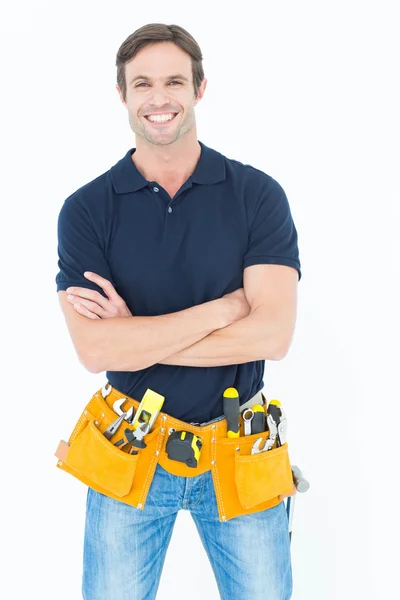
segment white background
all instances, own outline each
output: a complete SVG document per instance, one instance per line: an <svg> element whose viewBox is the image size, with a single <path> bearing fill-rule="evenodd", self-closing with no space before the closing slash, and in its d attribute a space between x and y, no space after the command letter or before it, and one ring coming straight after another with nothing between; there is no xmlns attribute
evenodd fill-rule
<svg viewBox="0 0 400 600"><path fill-rule="evenodd" d="M1 581L8 598L80 599L82 550L86 486L56 468L53 453L60 438L67 438L85 403L105 381L104 374L92 375L80 365L68 334L56 293L57 255L56 221L64 198L114 165L136 142L116 89L115 55L119 46L134 30L151 21L181 25L192 34L202 49L208 87L196 110L198 139L227 156L261 169L279 181L287 193L298 233L302 272L295 339L285 360L266 364L264 393L283 402L289 417L289 440L292 462L300 466L312 485L308 493L296 497L292 544L294 600L341 600L394 598L398 591L398 524L395 493L398 489L398 458L399 223L399 24L395 17L395 2L315 1L245 2L242 7L231 2L146 2L59 2L50 1L5 3L0 10L2 225L1 233L2 399L2 543L8 561ZM188 599L219 598L214 578L189 513L180 512L163 570L158 599Z"/></svg>

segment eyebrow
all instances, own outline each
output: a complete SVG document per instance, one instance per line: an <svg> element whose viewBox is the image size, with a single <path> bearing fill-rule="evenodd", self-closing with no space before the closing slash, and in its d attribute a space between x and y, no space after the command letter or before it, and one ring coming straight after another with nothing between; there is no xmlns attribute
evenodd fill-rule
<svg viewBox="0 0 400 600"><path fill-rule="evenodd" d="M188 79L184 76L180 74L175 74L177 75L172 75L165 78L165 80L174 79L181 79L187 82L188 82ZM151 78L145 75L136 75L130 82L130 84L134 83L137 79L151 80Z"/></svg>

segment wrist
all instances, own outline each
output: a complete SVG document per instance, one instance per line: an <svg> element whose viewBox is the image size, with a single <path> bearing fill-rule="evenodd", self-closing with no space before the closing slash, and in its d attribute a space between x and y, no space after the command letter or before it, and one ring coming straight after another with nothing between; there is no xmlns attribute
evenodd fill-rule
<svg viewBox="0 0 400 600"><path fill-rule="evenodd" d="M218 324L218 329L224 328L228 326L234 322L234 317L232 309L232 303L229 298L222 297L222 298L215 300L216 306L216 312Z"/></svg>

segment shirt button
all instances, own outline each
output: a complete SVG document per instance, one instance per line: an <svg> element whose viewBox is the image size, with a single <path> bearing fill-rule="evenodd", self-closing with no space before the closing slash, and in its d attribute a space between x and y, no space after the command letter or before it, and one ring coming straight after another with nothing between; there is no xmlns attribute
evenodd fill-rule
<svg viewBox="0 0 400 600"><path fill-rule="evenodd" d="M158 192L159 190L159 188L158 187L154 187L153 190L153 191Z"/></svg>
<svg viewBox="0 0 400 600"><path fill-rule="evenodd" d="M168 207L168 212L171 213L172 213L172 208L170 207Z"/></svg>

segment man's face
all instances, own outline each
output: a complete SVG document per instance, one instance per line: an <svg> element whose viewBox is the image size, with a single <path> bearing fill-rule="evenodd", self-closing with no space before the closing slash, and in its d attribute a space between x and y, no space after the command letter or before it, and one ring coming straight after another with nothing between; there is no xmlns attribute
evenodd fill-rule
<svg viewBox="0 0 400 600"><path fill-rule="evenodd" d="M126 66L126 83L127 87L126 104L129 116L129 121L132 131L152 144L161 145L167 145L171 144L189 132L195 124L195 118L194 107L204 92L207 80L203 81L196 100L194 96L191 59L189 55L171 42L163 42L145 46ZM164 114L163 119L173 114L173 119L161 122L151 122L148 117L155 114Z"/></svg>

